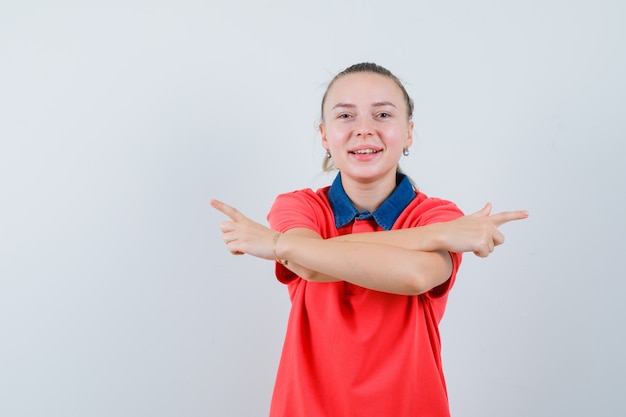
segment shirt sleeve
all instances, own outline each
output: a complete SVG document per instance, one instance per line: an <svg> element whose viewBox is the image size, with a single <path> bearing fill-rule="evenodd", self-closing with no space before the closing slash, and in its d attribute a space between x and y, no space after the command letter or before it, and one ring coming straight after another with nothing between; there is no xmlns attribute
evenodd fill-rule
<svg viewBox="0 0 626 417"><path fill-rule="evenodd" d="M321 234L321 226L318 214L319 208L319 204L315 204L318 198L312 190L307 189L279 195L275 200L268 214L267 219L272 229L282 232L295 228L306 228Z"/></svg>
<svg viewBox="0 0 626 417"><path fill-rule="evenodd" d="M268 214L267 219L271 229L281 232L285 232L294 228L304 228L312 230L325 238L329 237L327 224L329 219L333 221L332 211L320 194L309 189L305 189L279 195L275 200ZM279 281L286 284L298 277L295 274L280 263L276 262L275 269L276 276Z"/></svg>
<svg viewBox="0 0 626 417"><path fill-rule="evenodd" d="M398 220L395 228L399 228L418 227L441 222L451 221L463 216L463 212L453 203L446 200L435 198L430 198L422 194L418 194L417 198L408 207ZM455 281L457 273L462 260L462 253L450 252L452 264L452 272L449 279L443 283L427 292L425 296L433 299L442 298L444 302Z"/></svg>

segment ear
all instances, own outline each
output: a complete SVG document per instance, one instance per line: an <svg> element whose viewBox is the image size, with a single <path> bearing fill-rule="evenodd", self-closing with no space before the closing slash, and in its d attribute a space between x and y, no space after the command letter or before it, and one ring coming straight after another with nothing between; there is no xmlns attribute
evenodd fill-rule
<svg viewBox="0 0 626 417"><path fill-rule="evenodd" d="M407 139L406 137L404 148L408 148L412 145L413 141L413 136L414 122L410 121L408 126Z"/></svg>
<svg viewBox="0 0 626 417"><path fill-rule="evenodd" d="M327 138L326 139L324 124L322 123L320 123L318 129L319 127L320 136L321 134L322 146L327 150L329 150Z"/></svg>

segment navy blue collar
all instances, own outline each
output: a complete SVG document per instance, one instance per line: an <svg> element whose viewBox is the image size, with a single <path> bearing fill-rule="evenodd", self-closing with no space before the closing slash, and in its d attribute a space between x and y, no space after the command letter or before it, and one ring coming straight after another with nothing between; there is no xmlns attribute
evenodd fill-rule
<svg viewBox="0 0 626 417"><path fill-rule="evenodd" d="M397 173L396 182L397 185L392 194L372 213L368 211L359 212L354 206L350 200L343 187L341 180L341 174L339 173L333 182L328 192L329 200L333 211L336 229L338 229L346 225L355 219L360 220L374 218L378 225L385 230L390 230L397 219L403 211L416 196L415 191L408 177L402 173Z"/></svg>

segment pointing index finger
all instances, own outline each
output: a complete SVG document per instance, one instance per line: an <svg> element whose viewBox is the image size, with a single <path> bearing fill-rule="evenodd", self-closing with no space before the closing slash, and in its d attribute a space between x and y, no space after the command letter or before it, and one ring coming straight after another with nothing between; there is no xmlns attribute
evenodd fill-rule
<svg viewBox="0 0 626 417"><path fill-rule="evenodd" d="M491 219L497 228L498 227L508 222L518 220L526 219L529 215L528 210L519 210L513 211L502 212L492 215Z"/></svg>
<svg viewBox="0 0 626 417"><path fill-rule="evenodd" d="M213 207L224 214L229 217L234 221L242 220L244 217L238 210L231 206L227 205L227 204L213 198L210 203L212 207Z"/></svg>

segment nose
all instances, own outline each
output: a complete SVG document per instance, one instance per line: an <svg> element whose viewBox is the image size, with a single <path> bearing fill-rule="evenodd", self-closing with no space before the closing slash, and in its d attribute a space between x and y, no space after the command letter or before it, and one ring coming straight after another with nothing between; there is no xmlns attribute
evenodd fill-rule
<svg viewBox="0 0 626 417"><path fill-rule="evenodd" d="M373 130L370 125L368 120L364 118L362 118L357 125L356 128L355 132L357 137L363 137L372 136L373 134Z"/></svg>

